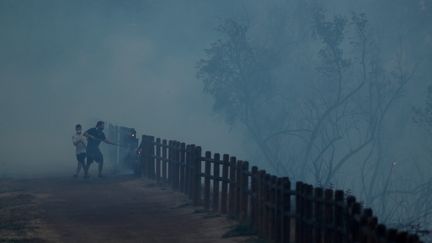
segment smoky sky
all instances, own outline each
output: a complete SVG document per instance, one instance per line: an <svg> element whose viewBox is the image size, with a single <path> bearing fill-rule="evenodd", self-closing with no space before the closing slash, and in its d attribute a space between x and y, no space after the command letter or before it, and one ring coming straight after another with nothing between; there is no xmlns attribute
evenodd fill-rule
<svg viewBox="0 0 432 243"><path fill-rule="evenodd" d="M2 136L0 144L0 169L3 174L39 175L44 173L70 170L75 164L71 138L75 123L83 123L84 129L94 126L97 119L136 128L139 134L146 134L198 144L214 152L229 153L245 159L255 159L255 149L244 136L240 127L226 125L212 110L212 99L203 93L203 83L196 78L196 62L204 56L204 49L221 37L215 28L224 19L233 18L251 26L250 38L259 43L269 43L280 46L302 41L302 35L309 35L308 20L303 13L292 7L296 1L274 0L269 1L223 0L219 1L203 0L166 1L146 0L115 1L111 0L79 1L30 0L26 1L0 0L0 124ZM386 139L396 144L394 148L419 147L417 143L409 142L412 129L409 125L410 118L407 114L412 105L420 104L425 94L421 92L430 80L429 68L432 63L430 53L432 45L431 16L431 1L421 0L409 5L407 0L387 1L348 1L319 1L329 14L348 14L353 11L366 12L372 25L376 40L382 47L383 56L389 60L402 41L409 51L406 55L411 63L418 63L419 69L414 85L407 87L405 104L396 108L405 112L393 112L391 119L400 132ZM274 16L283 16L286 21L279 24L292 29L290 23L300 23L296 33L290 32L284 33L273 29L279 20ZM287 64L280 71L280 76L290 71L299 72ZM309 56L298 56L299 60L308 60ZM296 55L295 50L290 50L291 55ZM318 48L311 46L311 52ZM404 157L415 156L406 153Z"/></svg>
<svg viewBox="0 0 432 243"><path fill-rule="evenodd" d="M366 165L367 155L360 153L341 168L329 186L352 192L371 206L384 221L402 222L417 215L423 215L426 225L430 225L431 179L431 137L425 130L413 123L413 107L423 107L427 96L428 86L432 85L432 0L188 0L88 0L0 0L0 177L70 176L76 165L74 150L71 139L75 124L81 123L85 129L92 127L100 120L136 129L139 137L143 134L195 144L213 152L228 153L277 175L288 176L285 172L271 167L260 147L240 122L227 124L224 116L214 111L215 98L203 92L204 84L197 76L199 61L207 58L205 49L225 37L215 29L228 18L243 26L247 26L246 43L254 48L273 51L268 59L278 65L270 70L276 87L272 97L281 96L284 100L279 106L286 105L290 118L284 125L301 121L301 103L320 94L312 89L315 81L325 80L317 70L323 45L312 31L314 8L322 9L327 21L343 15L347 22L344 43L340 45L342 55L357 63L356 55L350 45L353 14L365 13L368 26L368 36L375 45L370 54L376 56L384 73L382 81L403 80L394 78L398 70L412 70L412 76L383 119L382 128L376 133L380 140L371 147L370 154L374 153L370 167L377 166L375 177L383 183L368 184L369 191L358 189L365 188L365 175L371 172ZM287 166L302 165L296 150L300 143L295 140L275 139L278 151L274 156ZM350 134L346 141L354 142L366 134ZM263 131L279 129L263 121ZM356 70L347 72L348 81L354 83L356 76L349 76ZM269 106L269 112L259 114L271 114L280 110ZM289 171L292 180L309 178L295 178L295 169ZM385 214L397 207L392 219ZM344 143L339 148L348 150L349 144Z"/></svg>
<svg viewBox="0 0 432 243"><path fill-rule="evenodd" d="M17 1L1 0L0 6L0 108L2 115L0 121L2 134L1 145L2 173L35 175L46 172L54 172L74 166L74 150L71 140L75 123L82 123L85 129L95 125L98 119L125 126L135 127L139 134L146 134L198 144L208 148L219 149L224 152L240 153L240 142L233 139L235 131L230 132L226 125L215 118L211 111L211 99L202 94L202 84L195 79L195 66L204 49L215 37L214 27L220 19L226 17L227 12L223 5L206 1L92 1Z"/></svg>

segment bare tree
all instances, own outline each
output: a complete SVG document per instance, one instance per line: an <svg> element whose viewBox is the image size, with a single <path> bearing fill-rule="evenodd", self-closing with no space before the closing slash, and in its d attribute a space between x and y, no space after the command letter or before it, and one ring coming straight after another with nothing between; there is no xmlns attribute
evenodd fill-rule
<svg viewBox="0 0 432 243"><path fill-rule="evenodd" d="M303 81L311 83L310 90L295 97L299 101L293 105L291 101L294 97L286 97L284 92L277 91L282 80L277 80L271 73L280 66L280 57L276 55L277 51L255 45L248 39L248 27L231 20L226 21L217 29L225 35L225 39L216 41L206 50L207 58L200 61L198 65L198 77L205 83L205 91L213 96L215 101L214 106L215 111L224 115L230 124L236 121L244 125L249 134L271 166L279 172L300 179L312 178L315 183L326 185L331 184L345 165L355 157L376 146L377 135L380 131L384 117L407 82L400 82L398 88L388 81L373 52L367 31L367 21L365 15L353 15L351 19L341 16L337 16L328 21L323 11L316 11L314 15L314 32L317 44L322 46L317 55L320 62L317 68L317 79ZM344 56L348 25L353 35L348 44L353 53L349 58Z"/></svg>
<svg viewBox="0 0 432 243"><path fill-rule="evenodd" d="M278 119L273 119L279 114L268 108L274 103L272 98L274 82L271 72L278 62L277 56L268 49L253 46L247 38L248 26L240 24L233 20L227 20L218 27L218 31L224 35L225 39L214 42L206 52L208 59L202 59L198 64L198 78L202 79L205 85L205 92L211 94L214 98L214 110L224 115L228 123L232 124L237 121L244 125L246 129L252 138L258 145L261 151L271 166L278 169L282 164L277 155L278 151L267 143L264 136L266 128L273 126L278 126Z"/></svg>
<svg viewBox="0 0 432 243"><path fill-rule="evenodd" d="M389 59L383 61L380 48L370 30L370 26L366 15L353 13L350 17L342 16L330 17L318 7L310 14L313 38L306 43L292 41L282 47L278 39L276 45L272 45L272 37L261 45L250 38L250 27L233 20L226 21L218 29L225 37L221 40L214 42L198 65L198 78L205 83L205 91L214 97L214 110L224 116L229 124L237 122L245 127L248 134L269 164L277 173L290 176L294 180L303 180L329 187L335 184L339 187L351 188L368 206L373 206L385 222L399 222L398 227L406 227L414 222L427 222L430 218L430 198L431 183L429 177L425 177L422 182L412 181L401 187L398 176L398 162L390 158L386 138L394 131L386 124L402 98L406 87L414 77L416 67L406 62L402 46L395 53L392 64ZM424 109L414 109L416 123L427 129L428 133L432 132L432 86ZM307 52L306 62L299 62L298 56L286 57L275 53L288 53L294 49L292 53ZM296 75L302 71L310 73L306 75ZM289 51L280 51L284 47Z"/></svg>

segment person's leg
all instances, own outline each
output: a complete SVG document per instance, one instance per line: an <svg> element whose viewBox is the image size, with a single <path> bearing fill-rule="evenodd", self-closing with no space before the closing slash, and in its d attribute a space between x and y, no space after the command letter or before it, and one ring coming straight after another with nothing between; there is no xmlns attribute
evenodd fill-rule
<svg viewBox="0 0 432 243"><path fill-rule="evenodd" d="M98 153L96 162L98 163L98 177L102 177L103 163L103 156L101 152L99 150L99 153Z"/></svg>
<svg viewBox="0 0 432 243"><path fill-rule="evenodd" d="M75 178L79 177L78 176L82 166L80 161L77 161L77 165L76 172L73 176Z"/></svg>
<svg viewBox="0 0 432 243"><path fill-rule="evenodd" d="M76 154L77 164L77 166L76 173L72 176L76 178L78 175L78 174L80 167L81 167L79 154Z"/></svg>
<svg viewBox="0 0 432 243"><path fill-rule="evenodd" d="M77 162L78 160L76 172L74 176L75 177L77 177L79 174L81 170L82 167L84 171L85 169L85 153L82 153L77 155Z"/></svg>
<svg viewBox="0 0 432 243"><path fill-rule="evenodd" d="M88 178L88 173L90 166L94 159L94 156L91 154L87 153L87 163L84 167L84 174L85 172L84 177L87 178Z"/></svg>
<svg viewBox="0 0 432 243"><path fill-rule="evenodd" d="M98 163L98 168L99 172L98 176L101 177L102 177L103 163L103 161L102 161Z"/></svg>

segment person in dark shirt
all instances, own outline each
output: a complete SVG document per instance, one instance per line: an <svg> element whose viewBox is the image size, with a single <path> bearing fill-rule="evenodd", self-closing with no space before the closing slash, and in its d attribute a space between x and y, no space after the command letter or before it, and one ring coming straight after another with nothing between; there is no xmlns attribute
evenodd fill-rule
<svg viewBox="0 0 432 243"><path fill-rule="evenodd" d="M104 122L100 121L98 121L96 127L88 130L84 133L84 136L87 137L87 146L86 150L87 156L87 164L85 168L85 177L88 178L88 171L92 162L95 161L98 163L98 177L102 177L103 163L103 156L99 148L100 142L104 142L108 144L116 145L116 144L108 140L105 135L103 131L104 129Z"/></svg>

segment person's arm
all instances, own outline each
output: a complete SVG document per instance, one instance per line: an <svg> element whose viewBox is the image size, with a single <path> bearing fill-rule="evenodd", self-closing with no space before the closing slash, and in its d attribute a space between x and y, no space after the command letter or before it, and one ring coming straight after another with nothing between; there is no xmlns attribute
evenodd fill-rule
<svg viewBox="0 0 432 243"><path fill-rule="evenodd" d="M100 140L107 144L116 145L117 145L117 144L113 142L106 138L105 134L103 133L102 133L100 138L98 139Z"/></svg>
<svg viewBox="0 0 432 243"><path fill-rule="evenodd" d="M72 136L72 141L74 146L77 146L80 142L80 138L75 136Z"/></svg>
<svg viewBox="0 0 432 243"><path fill-rule="evenodd" d="M91 138L91 139L104 141L104 139L97 138L97 137L89 133L90 129L86 131L83 135L87 138Z"/></svg>
<svg viewBox="0 0 432 243"><path fill-rule="evenodd" d="M108 144L115 145L117 145L117 144L107 139L106 139L102 141L106 143Z"/></svg>
<svg viewBox="0 0 432 243"><path fill-rule="evenodd" d="M89 134L89 132L87 131L82 135L88 138L96 139L96 137L92 136L94 135Z"/></svg>
<svg viewBox="0 0 432 243"><path fill-rule="evenodd" d="M82 138L77 136L72 136L72 141L73 145L77 146L79 144L83 142Z"/></svg>
<svg viewBox="0 0 432 243"><path fill-rule="evenodd" d="M84 144L82 145L86 146L87 140L85 136L80 136L80 138L79 143Z"/></svg>

